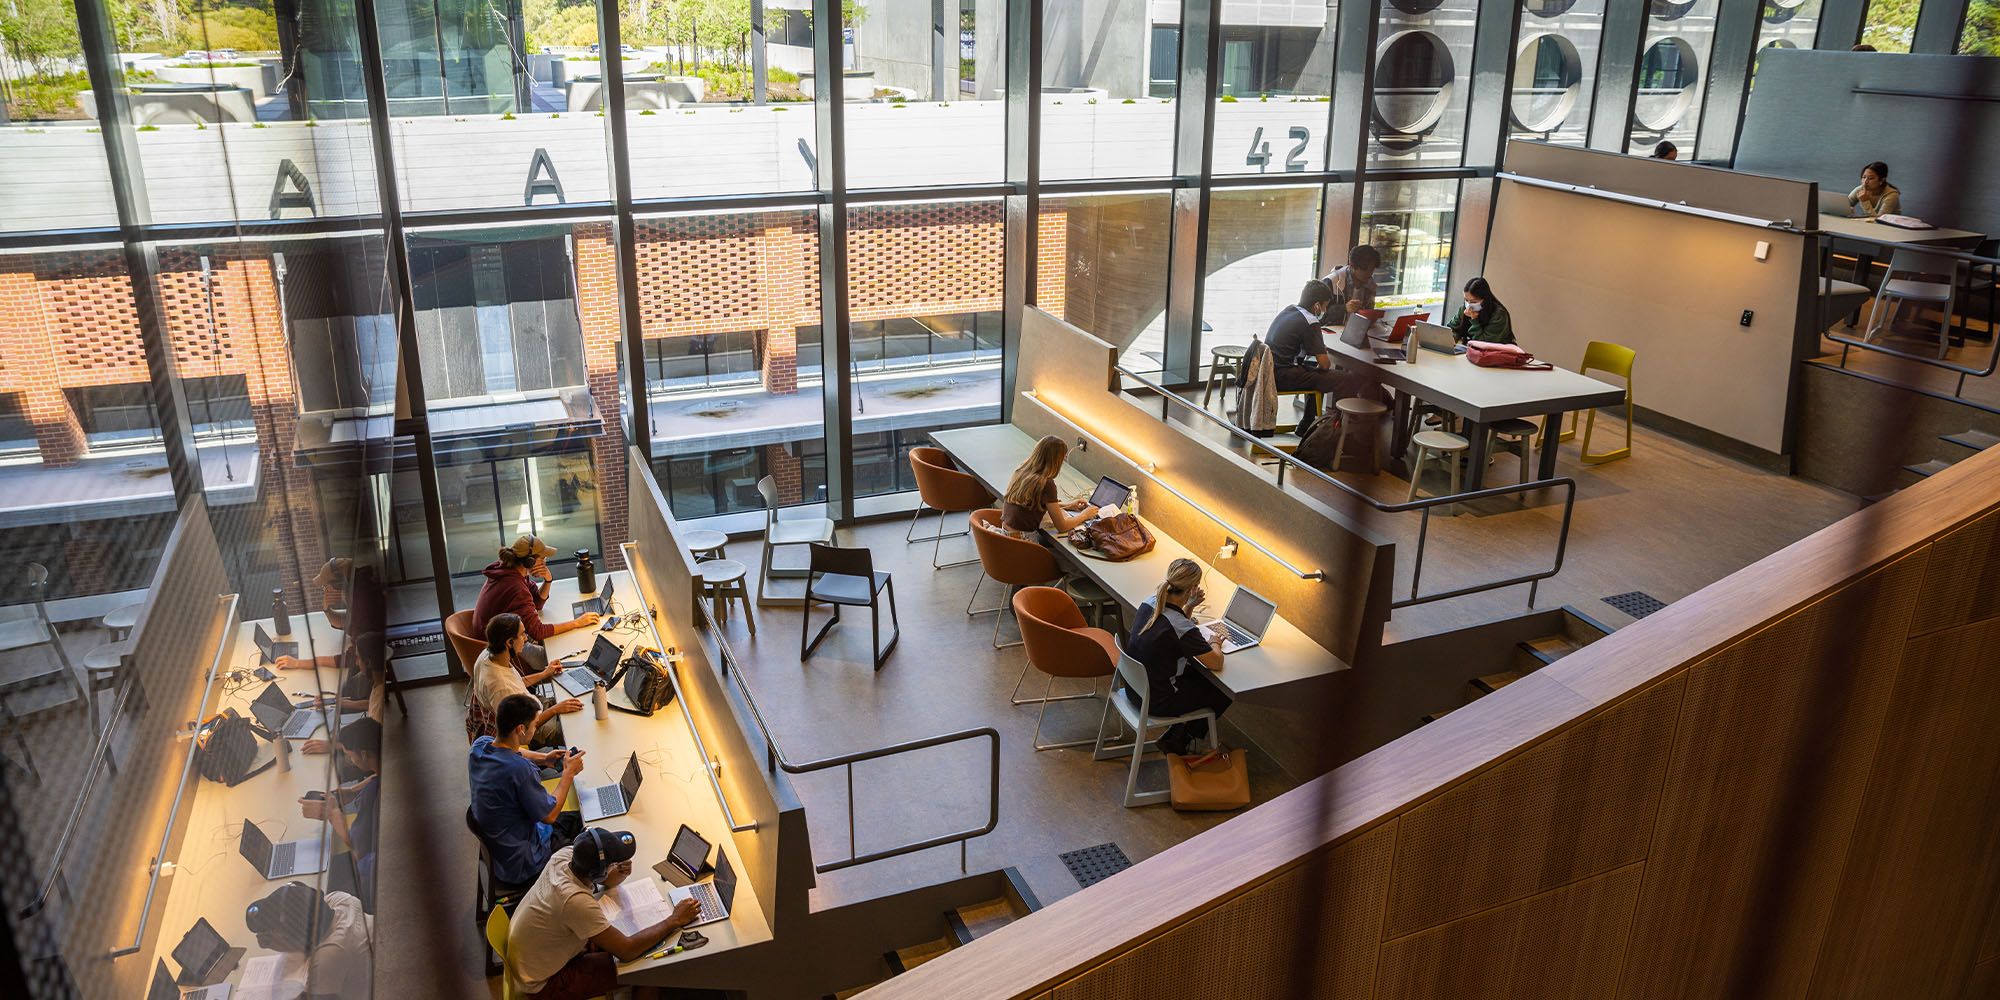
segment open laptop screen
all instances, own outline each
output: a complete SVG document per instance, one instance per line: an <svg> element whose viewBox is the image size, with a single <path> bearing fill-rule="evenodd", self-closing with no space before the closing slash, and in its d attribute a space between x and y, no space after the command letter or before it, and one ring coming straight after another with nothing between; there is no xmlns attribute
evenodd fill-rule
<svg viewBox="0 0 2000 1000"><path fill-rule="evenodd" d="M603 634L598 634L586 662L586 666L599 677L608 681L612 679L623 652L618 645Z"/></svg>
<svg viewBox="0 0 2000 1000"><path fill-rule="evenodd" d="M1225 618L1252 636L1261 639L1274 616L1275 605L1247 588L1239 587L1225 612Z"/></svg>
<svg viewBox="0 0 2000 1000"><path fill-rule="evenodd" d="M205 918L199 918L173 950L172 957L185 974L197 979L204 978L229 949L228 944ZM254 824L246 823L246 828L254 828ZM265 856L268 861L268 841Z"/></svg>
<svg viewBox="0 0 2000 1000"><path fill-rule="evenodd" d="M1122 507L1131 492L1131 487L1106 476L1101 478L1088 501L1092 506L1102 508L1109 507L1113 508Z"/></svg>

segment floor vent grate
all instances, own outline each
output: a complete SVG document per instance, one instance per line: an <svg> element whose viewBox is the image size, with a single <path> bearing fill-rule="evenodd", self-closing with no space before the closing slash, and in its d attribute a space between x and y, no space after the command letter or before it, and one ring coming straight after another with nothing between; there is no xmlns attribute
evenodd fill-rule
<svg viewBox="0 0 2000 1000"><path fill-rule="evenodd" d="M1601 598L1604 603L1636 619L1642 619L1666 607L1666 603L1641 591L1633 591Z"/></svg>
<svg viewBox="0 0 2000 1000"><path fill-rule="evenodd" d="M1116 844L1106 843L1060 854L1059 858L1081 887L1087 887L1129 867L1133 864Z"/></svg>

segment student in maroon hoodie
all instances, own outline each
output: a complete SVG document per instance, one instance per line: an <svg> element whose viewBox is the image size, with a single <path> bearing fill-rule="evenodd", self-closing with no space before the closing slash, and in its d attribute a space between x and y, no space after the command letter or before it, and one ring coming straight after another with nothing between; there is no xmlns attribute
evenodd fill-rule
<svg viewBox="0 0 2000 1000"><path fill-rule="evenodd" d="M483 570L486 580L473 608L472 634L481 636L493 617L502 613L513 613L521 618L531 644L517 660L516 667L526 673L540 671L546 667L546 655L539 644L552 635L597 625L601 616L592 612L570 621L545 622L539 614L547 599L552 576L545 559L555 551L535 536L521 535L512 545L498 550L498 559Z"/></svg>

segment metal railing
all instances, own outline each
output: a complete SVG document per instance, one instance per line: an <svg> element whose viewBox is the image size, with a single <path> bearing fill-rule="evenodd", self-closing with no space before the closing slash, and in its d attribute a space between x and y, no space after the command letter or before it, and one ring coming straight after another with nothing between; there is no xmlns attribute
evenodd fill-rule
<svg viewBox="0 0 2000 1000"><path fill-rule="evenodd" d="M1558 574L1564 563L1577 490L1574 478L1558 477L1443 496L1427 497L1400 503L1385 502L1300 461L1160 383L1117 364L1114 371L1157 394L1161 400L1161 421L1170 422L1174 403L1222 428L1232 439L1247 444L1255 454L1259 452L1276 463L1276 485L1284 487L1287 469L1295 469L1386 515L1418 511L1420 519L1409 597L1391 602L1392 610L1465 596L1521 584L1529 584L1528 603L1532 608L1540 581ZM1563 490L1563 511L1552 562L1548 569L1419 596L1431 512L1434 508L1548 489Z"/></svg>
<svg viewBox="0 0 2000 1000"><path fill-rule="evenodd" d="M1839 233L1812 231L1821 238L1819 280L1825 290L1815 298L1817 323L1815 329L1842 346L1840 367L1845 368L1850 349L1855 348L1901 358L1958 374L1954 396L1962 396L1967 377L1991 377L2000 366L2000 332L1993 328L2000 315L2000 260L1965 251L1924 246L1910 248L1930 257L1947 258L1965 265L1963 274L1953 273L1951 281L1976 294L1978 289L1971 287L1974 280L1985 281L1988 347L1984 366L1976 367L1937 357L1935 353L1921 353L1867 340L1865 334L1859 336L1831 331L1826 308L1831 287L1828 274L1833 254L1832 242L1839 240L1870 243L1889 249L1892 263L1896 244ZM1963 340L1969 331L1964 321L1964 301L1954 294L1951 315L1944 317L1952 332L1942 335ZM1866 285L1861 260L1857 258L1856 283ZM1879 291L1868 300L1879 305L1882 300ZM1869 324L1874 324L1878 318L1871 314Z"/></svg>

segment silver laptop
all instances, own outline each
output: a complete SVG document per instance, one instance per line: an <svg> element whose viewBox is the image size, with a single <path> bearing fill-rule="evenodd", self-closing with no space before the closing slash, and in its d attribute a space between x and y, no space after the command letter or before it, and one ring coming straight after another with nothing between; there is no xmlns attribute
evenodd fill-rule
<svg viewBox="0 0 2000 1000"><path fill-rule="evenodd" d="M574 602L572 606L572 617L578 617L590 613L607 614L611 612L615 578L607 575L601 588L596 596Z"/></svg>
<svg viewBox="0 0 2000 1000"><path fill-rule="evenodd" d="M584 821L591 822L624 814L631 809L643 777L634 752L629 758L624 774L618 782L577 791L577 798Z"/></svg>
<svg viewBox="0 0 2000 1000"><path fill-rule="evenodd" d="M146 1000L227 1000L233 987L226 983L192 989L184 991L169 972L164 959L156 961L156 968Z"/></svg>
<svg viewBox="0 0 2000 1000"><path fill-rule="evenodd" d="M728 919L738 881L725 851L718 851L714 877L709 880L695 882L685 887L669 887L667 901L676 906L683 900L692 898L698 902L700 908L698 917L688 926L699 926Z"/></svg>
<svg viewBox="0 0 2000 1000"><path fill-rule="evenodd" d="M260 622L254 626L253 638L266 664L274 663L279 656L297 656L299 651L298 643L294 641L276 641L266 630Z"/></svg>
<svg viewBox="0 0 2000 1000"><path fill-rule="evenodd" d="M271 683L249 707L253 715L264 728L290 739L304 739L309 737L325 723L326 711L320 707L296 708L277 683Z"/></svg>
<svg viewBox="0 0 2000 1000"><path fill-rule="evenodd" d="M323 837L294 840L274 845L253 820L244 820L238 851L268 880L277 880L299 875L316 874L326 869L327 840Z"/></svg>
<svg viewBox="0 0 2000 1000"><path fill-rule="evenodd" d="M1413 332L1420 348L1447 354L1464 354L1465 350L1449 327L1423 321L1413 323Z"/></svg>
<svg viewBox="0 0 2000 1000"><path fill-rule="evenodd" d="M569 668L556 677L556 684L572 696L582 698L589 694L593 688L601 683L608 688L614 683L614 676L622 655L621 647L600 632L596 637L588 656L582 665Z"/></svg>
<svg viewBox="0 0 2000 1000"><path fill-rule="evenodd" d="M1131 493L1132 487L1117 481L1108 476L1100 478L1088 502L1095 508L1122 508Z"/></svg>
<svg viewBox="0 0 2000 1000"><path fill-rule="evenodd" d="M1373 321L1357 312L1350 314L1346 320L1339 338L1342 343L1358 348L1366 348L1368 344L1369 332L1373 325Z"/></svg>
<svg viewBox="0 0 2000 1000"><path fill-rule="evenodd" d="M1259 645L1275 615L1275 604L1245 587L1239 587L1234 594L1220 623L1225 633L1220 651L1226 655Z"/></svg>

